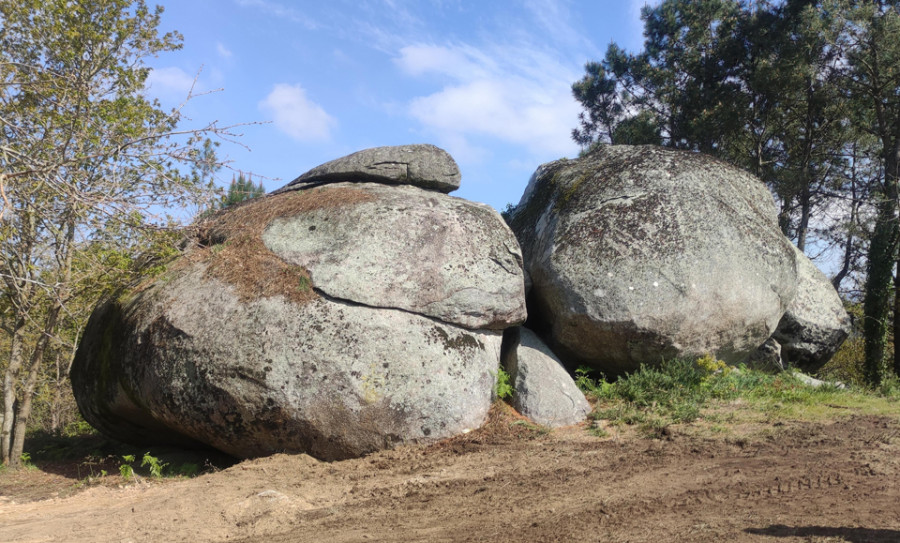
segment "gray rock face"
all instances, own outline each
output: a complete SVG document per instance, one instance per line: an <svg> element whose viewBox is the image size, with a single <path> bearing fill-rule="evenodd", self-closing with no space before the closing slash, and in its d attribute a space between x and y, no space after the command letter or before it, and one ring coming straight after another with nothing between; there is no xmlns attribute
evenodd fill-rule
<svg viewBox="0 0 900 543"><path fill-rule="evenodd" d="M326 295L370 306L402 309L473 329L501 329L524 321L526 316L521 254L515 238L498 213L488 206L411 187L391 187L375 184L354 185L342 183L316 189L326 198L329 191L350 188L365 195L357 204L342 207L340 214L325 207L273 220L262 236L266 246L284 260L308 269L316 288Z"/></svg>
<svg viewBox="0 0 900 543"><path fill-rule="evenodd" d="M550 427L562 427L583 422L590 410L589 404L559 360L545 344L528 328L519 328L519 343L518 348L509 352L504 361L504 365L509 373L514 387L513 406L522 414L539 424Z"/></svg>
<svg viewBox="0 0 900 543"><path fill-rule="evenodd" d="M791 245L778 230L773 199L760 181L737 169L703 155L653 147L606 146L578 160L560 160L539 167L510 219L533 284L529 299L535 327L567 365L585 364L611 374L635 370L643 363L656 364L663 358L711 354L730 363L741 362L772 333L796 292L796 263Z"/></svg>
<svg viewBox="0 0 900 543"><path fill-rule="evenodd" d="M814 373L829 361L849 334L851 326L850 320L836 291L822 272L800 251L795 248L798 265L798 293L779 323L773 336L782 346L782 355L789 364L805 372Z"/></svg>
<svg viewBox="0 0 900 543"><path fill-rule="evenodd" d="M782 347L775 339L769 338L756 350L748 357L747 366L753 369L770 372L779 372L784 370L784 366L782 356Z"/></svg>
<svg viewBox="0 0 900 543"><path fill-rule="evenodd" d="M305 188L326 183L356 181L411 185L444 193L449 193L459 188L461 176L456 162L446 151L430 144L390 146L366 149L326 163L316 167L300 176L279 191Z"/></svg>
<svg viewBox="0 0 900 543"><path fill-rule="evenodd" d="M354 457L405 442L428 442L480 427L489 409L504 327L524 321L525 305L521 258L514 236L497 213L488 207L418 188L364 183L339 183L260 198L215 215L199 229L195 247L168 266L167 272L93 312L70 375L77 402L87 421L111 437L137 443L205 444L242 458L284 451L305 453L327 460Z"/></svg>
<svg viewBox="0 0 900 543"><path fill-rule="evenodd" d="M86 420L109 435L131 442L203 443L238 457L251 457L281 452L301 452L329 460L353 457L404 442L440 439L480 426L487 414L500 347L500 332L467 330L402 311L368 308L319 298L301 306L277 297L242 303L229 286L204 275L204 264L194 264L127 301L110 303L91 318L72 373L73 387Z"/></svg>

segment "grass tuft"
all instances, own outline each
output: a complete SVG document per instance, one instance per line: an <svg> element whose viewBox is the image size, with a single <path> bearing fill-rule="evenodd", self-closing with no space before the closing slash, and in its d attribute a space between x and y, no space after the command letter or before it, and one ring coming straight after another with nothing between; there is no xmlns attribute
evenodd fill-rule
<svg viewBox="0 0 900 543"><path fill-rule="evenodd" d="M612 426L634 426L647 435L656 436L666 433L667 426L705 420L722 433L722 422L732 423L753 420L770 422L792 418L820 420L851 414L882 414L896 412L900 398L900 380L890 380L877 390L867 390L856 387L843 389L827 384L817 387L809 386L790 372L771 374L742 367L732 368L708 356L697 359L678 359L665 362L658 366L643 366L640 370L611 382L592 377L589 368L576 370L576 383L595 404L591 417ZM728 407L740 405L739 416Z"/></svg>

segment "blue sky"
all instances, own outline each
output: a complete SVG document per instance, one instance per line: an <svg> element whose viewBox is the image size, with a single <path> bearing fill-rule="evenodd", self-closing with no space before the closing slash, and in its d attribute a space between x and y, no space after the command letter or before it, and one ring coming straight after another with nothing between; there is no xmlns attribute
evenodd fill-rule
<svg viewBox="0 0 900 543"><path fill-rule="evenodd" d="M646 0L419 0L155 0L165 8L160 31L178 30L184 37L184 48L151 60L150 93L170 108L182 102L193 84L196 96L183 108L193 127L217 120L219 124L258 123L239 128L241 146L223 143L219 150L233 169L252 173L272 191L316 165L367 147L431 142L451 152L461 168L462 186L454 195L502 208L508 203L517 203L532 172L543 162L576 155L579 149L569 138L580 108L571 96L570 85L582 75L584 62L601 59L611 40L634 51L642 45L640 10ZM220 185L231 181L231 170L220 171Z"/></svg>

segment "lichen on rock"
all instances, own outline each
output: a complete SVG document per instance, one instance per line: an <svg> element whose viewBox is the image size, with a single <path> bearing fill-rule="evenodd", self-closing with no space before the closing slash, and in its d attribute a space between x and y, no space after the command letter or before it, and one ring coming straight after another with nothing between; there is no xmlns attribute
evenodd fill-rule
<svg viewBox="0 0 900 543"><path fill-rule="evenodd" d="M796 292L796 270L792 248L777 227L773 199L763 184L743 171L703 155L648 146L603 146L580 159L557 161L538 167L518 206L510 213L510 223L522 248L525 267L533 286L528 298L531 323L570 367L586 364L611 374L634 370L642 364L657 364L665 357L711 354L737 364L769 337Z"/></svg>

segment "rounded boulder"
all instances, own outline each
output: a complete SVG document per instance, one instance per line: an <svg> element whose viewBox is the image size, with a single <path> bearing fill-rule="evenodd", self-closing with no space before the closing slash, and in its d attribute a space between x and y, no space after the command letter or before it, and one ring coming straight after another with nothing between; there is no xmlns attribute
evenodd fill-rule
<svg viewBox="0 0 900 543"><path fill-rule="evenodd" d="M164 273L97 307L87 326L70 375L77 402L86 420L109 436L128 442L211 446L240 458L281 452L306 453L326 461L354 457L402 443L435 441L479 427L487 415L500 356L502 328L525 319L521 258L513 236L497 213L484 206L414 187L338 183L256 199L217 214L202 224L190 250L169 265Z"/></svg>
<svg viewBox="0 0 900 543"><path fill-rule="evenodd" d="M742 361L770 336L796 293L797 280L794 250L778 229L773 199L764 185L757 179L736 168L704 155L649 146L603 146L578 160L562 160L539 166L518 206L512 211L510 223L522 247L526 272L533 282L529 297L530 326L538 330L551 347L571 368L584 364L614 375L674 357L710 354L734 364Z"/></svg>

